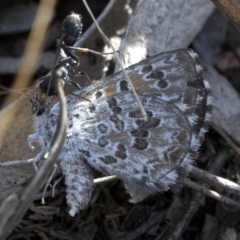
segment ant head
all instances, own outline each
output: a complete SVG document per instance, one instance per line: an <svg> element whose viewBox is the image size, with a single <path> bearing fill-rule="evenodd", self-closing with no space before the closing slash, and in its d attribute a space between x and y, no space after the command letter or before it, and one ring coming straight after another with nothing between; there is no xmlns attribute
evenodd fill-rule
<svg viewBox="0 0 240 240"><path fill-rule="evenodd" d="M61 32L62 36L64 34L65 36L63 40L66 45L69 46L73 46L79 38L82 32L82 26L81 19L82 19L81 15L80 15L73 12L65 18L62 24Z"/></svg>

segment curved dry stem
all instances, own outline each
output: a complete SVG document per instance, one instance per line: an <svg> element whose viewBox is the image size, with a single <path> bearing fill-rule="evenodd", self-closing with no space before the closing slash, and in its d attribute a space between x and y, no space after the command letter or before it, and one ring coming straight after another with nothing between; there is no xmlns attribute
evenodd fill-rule
<svg viewBox="0 0 240 240"><path fill-rule="evenodd" d="M46 181L50 174L52 170L64 143L66 138L67 124L67 117L66 100L63 89L62 83L58 78L57 85L57 89L59 97L60 105L60 114L59 118L58 127L51 144L51 148L49 152L49 155L46 161L44 161L41 167L29 185L25 190L21 197L17 199L17 204L14 200L14 208L16 211L6 219L4 221L1 225L3 230L0 234L1 239L6 239L9 234L11 233L14 228L20 221L27 210L31 205L36 195L42 187ZM4 201L3 204L7 204L9 208L11 203ZM57 70L56 75L59 78L59 73Z"/></svg>

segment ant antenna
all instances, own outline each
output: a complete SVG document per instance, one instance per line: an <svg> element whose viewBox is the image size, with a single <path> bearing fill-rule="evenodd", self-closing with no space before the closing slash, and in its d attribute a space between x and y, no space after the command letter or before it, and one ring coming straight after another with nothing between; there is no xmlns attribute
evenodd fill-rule
<svg viewBox="0 0 240 240"><path fill-rule="evenodd" d="M24 93L24 92L11 89L8 88L0 84L0 88L9 92L13 92L15 93L24 95L29 98L32 104L32 111L34 115L38 116L42 114L44 110L44 106L45 98L42 97L42 99L36 92L35 96L30 95L32 94Z"/></svg>

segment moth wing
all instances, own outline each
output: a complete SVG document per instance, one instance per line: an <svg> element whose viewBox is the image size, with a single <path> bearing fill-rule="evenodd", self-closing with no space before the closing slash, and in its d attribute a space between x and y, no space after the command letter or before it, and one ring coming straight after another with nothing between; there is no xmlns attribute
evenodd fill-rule
<svg viewBox="0 0 240 240"><path fill-rule="evenodd" d="M127 91L101 100L101 104L97 103L86 103L84 108L81 103L75 105L74 109L71 109L71 115L74 116L78 115L78 118L70 117L70 125L69 134L75 137L76 147L90 165L99 170L107 174L111 174L119 176L125 183L130 192L136 192L137 185L145 187L147 193L166 190L177 181L179 169L190 169L189 165L192 161L193 157L189 152L192 142L191 126L186 115L178 107L167 102L161 99L159 95L150 95L138 94L149 116L149 122L144 122L135 99L131 91ZM197 141L194 154L201 143ZM81 109L82 114L79 114L79 109Z"/></svg>

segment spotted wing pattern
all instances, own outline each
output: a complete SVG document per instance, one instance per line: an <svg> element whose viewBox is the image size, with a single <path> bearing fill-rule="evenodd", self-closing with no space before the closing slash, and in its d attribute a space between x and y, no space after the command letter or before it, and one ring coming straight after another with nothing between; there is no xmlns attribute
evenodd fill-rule
<svg viewBox="0 0 240 240"><path fill-rule="evenodd" d="M76 96L71 95L67 96L68 120L68 137L60 156L60 166L65 176L67 196L67 202L71 208L70 215L74 216L79 210L85 208L90 200L93 189L93 180L92 167L106 174L117 175L124 183L132 198L132 202L140 201L150 194L167 190L176 183L179 177L191 170L191 164L196 158L205 133L207 129L211 111L210 85L203 77L203 70L195 53L191 50L177 50L156 55L128 68L127 72L132 80L149 118L147 122L143 120L136 101L128 84L124 78L123 73L119 72L109 77L81 90L76 93L92 101L79 100ZM58 103L51 107L37 119L37 132L42 139L45 147L49 147L50 142L55 131L59 112L59 107Z"/></svg>

